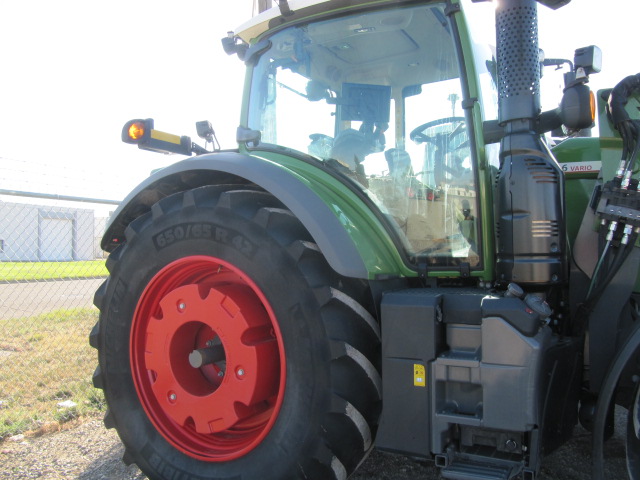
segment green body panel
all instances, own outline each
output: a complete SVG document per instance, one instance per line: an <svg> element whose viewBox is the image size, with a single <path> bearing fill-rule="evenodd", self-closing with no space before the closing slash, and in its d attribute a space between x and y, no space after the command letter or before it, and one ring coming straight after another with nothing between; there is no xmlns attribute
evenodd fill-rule
<svg viewBox="0 0 640 480"><path fill-rule="evenodd" d="M416 272L405 264L388 232L368 206L343 184L331 175L314 166L298 160L287 155L266 151L260 151L259 147L246 153L255 157L278 164L288 170L317 194L334 213L353 241L358 247L359 253L369 273L369 278L374 279L381 275L416 276Z"/></svg>
<svg viewBox="0 0 640 480"><path fill-rule="evenodd" d="M578 232L584 213L589 201L596 179L601 167L601 157L600 140L596 138L574 138L563 141L551 150L565 173L567 233L571 246Z"/></svg>
<svg viewBox="0 0 640 480"><path fill-rule="evenodd" d="M578 231L598 176L602 170L602 176L605 181L612 178L619 163L622 146L621 138L570 138L553 148L553 153L565 173L567 206L567 230L570 242L573 243Z"/></svg>

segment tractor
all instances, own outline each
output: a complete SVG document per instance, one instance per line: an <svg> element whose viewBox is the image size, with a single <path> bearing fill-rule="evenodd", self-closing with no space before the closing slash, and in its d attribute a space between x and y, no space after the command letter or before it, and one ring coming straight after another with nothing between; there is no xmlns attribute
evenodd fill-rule
<svg viewBox="0 0 640 480"><path fill-rule="evenodd" d="M105 426L116 429L125 447L124 462L137 464L150 479L294 479L335 480L348 478L375 448L434 463L443 478L462 480L536 479L545 456L570 439L578 422L593 433L593 479L604 478L603 442L612 435L614 407L628 411L626 449L629 477L640 478L640 308L638 292L640 209L637 172L640 74L628 76L612 89L591 93L588 77L601 69L600 51L595 45L577 49L573 60L543 58L538 45L538 8L560 9L568 0L499 0L495 9L496 48L478 42L469 19L480 6L466 0L280 0L222 39L223 49L247 65L236 149L220 150L210 121L196 123L204 148L187 137L156 130L152 118L127 121L122 140L148 150L186 155L185 159L153 173L128 195L111 218L102 241L109 277L94 295L100 318L89 336L100 362L92 380L106 397ZM540 78L546 67L563 68L564 92L559 107L542 112ZM587 135L598 117L599 137Z"/></svg>

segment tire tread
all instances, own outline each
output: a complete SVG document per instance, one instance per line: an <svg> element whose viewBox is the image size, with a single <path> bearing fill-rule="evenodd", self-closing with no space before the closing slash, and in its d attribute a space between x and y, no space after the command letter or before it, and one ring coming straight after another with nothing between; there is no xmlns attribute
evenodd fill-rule
<svg viewBox="0 0 640 480"><path fill-rule="evenodd" d="M372 448L380 410L381 399L380 354L380 329L374 317L365 306L370 300L366 295L367 289L363 281L340 277L329 265L319 248L303 225L279 200L268 193L250 186L219 185L201 187L166 197L152 206L150 212L136 219L125 229L126 241L112 252L107 261L108 270L113 275L124 252L149 225L164 221L168 214L199 209L242 217L251 222L252 227L263 231L282 248L289 262L297 268L310 290L310 298L316 302L327 338L330 376L329 402L321 416L321 429L312 454L298 462L299 478L325 480L344 480L350 475ZM100 331L107 327L99 320L90 333L90 344L97 349L106 341ZM94 302L102 313L105 309L108 280L96 291ZM99 365L93 376L94 386L104 389L106 380ZM109 429L116 426L115 415L108 409L104 423ZM125 463L135 462L138 454L127 449L123 458Z"/></svg>

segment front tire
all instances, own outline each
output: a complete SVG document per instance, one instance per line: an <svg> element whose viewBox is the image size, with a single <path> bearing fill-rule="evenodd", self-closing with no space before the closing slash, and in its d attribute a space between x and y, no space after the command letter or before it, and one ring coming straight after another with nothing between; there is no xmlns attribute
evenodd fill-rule
<svg viewBox="0 0 640 480"><path fill-rule="evenodd" d="M127 461L135 462L149 478L345 479L370 452L380 410L379 327L366 308L367 290L361 282L341 278L331 270L302 224L276 198L262 191L224 187L204 187L165 198L126 229L126 241L111 254L107 263L111 275L95 296L101 316L91 335L91 344L99 350L99 366L93 379L96 386L104 390L108 408L105 424L116 428L125 446Z"/></svg>

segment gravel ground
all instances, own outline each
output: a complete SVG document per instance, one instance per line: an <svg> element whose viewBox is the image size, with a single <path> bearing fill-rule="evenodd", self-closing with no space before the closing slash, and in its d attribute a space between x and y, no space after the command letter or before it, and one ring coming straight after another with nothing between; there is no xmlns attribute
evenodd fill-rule
<svg viewBox="0 0 640 480"><path fill-rule="evenodd" d="M0 479L37 479L57 480L70 479L93 480L143 480L147 478L133 465L127 468L121 461L123 449L114 430L105 430L101 420L96 418L66 430L37 437L18 438L0 443ZM576 427L576 434L573 440L545 459L539 480L590 480L590 435L580 427ZM402 456L374 452L351 479L356 480L435 480L439 478L438 470L431 465L416 462ZM626 478L624 451L624 439L617 433L606 445L606 453L608 478L619 480ZM622 430L623 416L621 411L617 416L617 432Z"/></svg>

